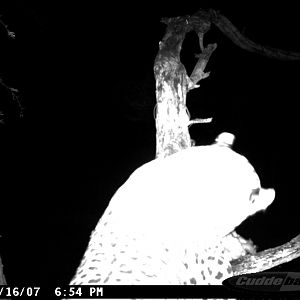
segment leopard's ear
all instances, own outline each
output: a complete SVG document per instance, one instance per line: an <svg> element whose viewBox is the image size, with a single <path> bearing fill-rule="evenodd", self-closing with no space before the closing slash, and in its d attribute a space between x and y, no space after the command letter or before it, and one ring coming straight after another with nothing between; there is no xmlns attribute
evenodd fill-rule
<svg viewBox="0 0 300 300"><path fill-rule="evenodd" d="M231 148L235 140L235 136L232 134L227 132L223 132L217 136L215 140L215 144L219 146L225 146Z"/></svg>
<svg viewBox="0 0 300 300"><path fill-rule="evenodd" d="M254 189L251 194L250 197L250 201L252 206L253 205L254 212L258 212L259 211L264 210L274 201L275 197L275 190L271 188L267 189L261 188L257 189Z"/></svg>

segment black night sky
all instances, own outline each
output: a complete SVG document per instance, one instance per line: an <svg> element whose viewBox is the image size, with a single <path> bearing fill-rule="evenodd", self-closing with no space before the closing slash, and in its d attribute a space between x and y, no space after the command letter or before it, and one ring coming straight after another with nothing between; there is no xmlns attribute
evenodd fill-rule
<svg viewBox="0 0 300 300"><path fill-rule="evenodd" d="M4 266L4 273L9 284L67 284L79 263L89 239L89 235L115 191L137 167L155 157L155 126L153 116L155 101L155 87L153 65L165 28L159 19L195 13L200 8L220 9L246 36L261 44L299 52L300 20L295 5L261 7L252 1L240 1L238 6L218 5L213 1L173 2L162 4L151 2L124 3L94 4L82 1L31 1L11 0L0 2L0 18L17 37L9 40L3 27L0 28L0 76L6 84L18 89L24 110L24 118L18 119L18 109L5 90L1 89L0 109L4 114L4 124L0 123L1 179L0 253ZM299 234L298 187L298 111L300 62L288 62L276 61L247 52L237 47L213 25L204 40L205 44L216 42L218 47L211 57L206 70L211 72L210 77L200 82L201 87L190 92L187 98L187 104L193 118L214 117L213 124L194 125L190 130L193 139L200 145L211 143L219 132L228 131L236 135L235 150L246 156L255 167L264 187L275 187L276 200L265 214L260 214L243 223L239 232L251 239L262 249L281 245ZM193 54L200 53L196 34L189 33L183 45L182 60L189 74L196 61ZM280 270L300 271L299 259L290 264L281 266ZM140 103L144 103L144 109L140 109Z"/></svg>

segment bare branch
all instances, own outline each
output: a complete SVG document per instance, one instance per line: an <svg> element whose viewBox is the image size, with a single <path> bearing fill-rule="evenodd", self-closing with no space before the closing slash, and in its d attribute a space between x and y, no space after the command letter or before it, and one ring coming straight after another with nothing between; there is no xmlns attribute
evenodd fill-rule
<svg viewBox="0 0 300 300"><path fill-rule="evenodd" d="M276 59L281 60L300 60L300 53L298 52L288 51L271 47L263 46L254 42L246 37L224 16L218 12L211 10L212 16L212 22L235 44L241 48L247 50L247 51L256 53L267 57Z"/></svg>
<svg viewBox="0 0 300 300"><path fill-rule="evenodd" d="M20 92L16 89L5 84L1 77L0 79L0 86L1 84L4 88L8 90L11 95L12 99L16 102L20 112L19 113L19 117L22 118L23 116L23 110L24 110L19 99L18 93ZM0 18L0 25L1 25L5 28L7 33L9 37L14 39L15 37L15 33L9 30L7 25L1 20L1 15ZM4 119L1 117L5 116L3 112L0 112L0 123L3 124L4 124Z"/></svg>
<svg viewBox="0 0 300 300"><path fill-rule="evenodd" d="M289 242L277 247L265 250L266 251L259 252L253 255L247 255L240 258L231 262L233 270L235 276L243 274L259 272L270 269L277 266L291 261L299 257L300 257L300 234L293 239Z"/></svg>
<svg viewBox="0 0 300 300"><path fill-rule="evenodd" d="M197 84L199 81L208 77L210 73L209 72L205 73L204 70L208 62L210 57L213 52L217 47L217 44L209 44L205 49L204 47L202 53L201 53L196 56L199 58L197 63L196 64L190 77L189 90L199 87ZM200 33L198 33L199 38L200 48L203 47L203 35L200 31Z"/></svg>
<svg viewBox="0 0 300 300"><path fill-rule="evenodd" d="M190 120L188 124L188 126L195 124L204 123L211 123L213 119L214 118L198 118L196 119Z"/></svg>
<svg viewBox="0 0 300 300"><path fill-rule="evenodd" d="M6 30L9 37L14 39L15 37L15 33L9 30L7 25L1 20L1 14L0 17L0 23Z"/></svg>
<svg viewBox="0 0 300 300"><path fill-rule="evenodd" d="M18 93L19 93L19 90L11 87L4 83L4 82L0 77L0 85L1 85L9 91L11 95L12 99L12 100L16 102L19 110L19 117L21 118L23 117L23 113L24 109L20 101ZM4 123L5 122L1 119L0 123ZM5 114L1 113L0 112L0 117L1 115L3 116Z"/></svg>

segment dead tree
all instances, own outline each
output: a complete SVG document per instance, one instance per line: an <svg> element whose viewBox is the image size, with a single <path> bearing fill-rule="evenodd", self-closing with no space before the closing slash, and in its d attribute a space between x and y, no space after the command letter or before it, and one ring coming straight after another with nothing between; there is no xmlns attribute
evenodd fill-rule
<svg viewBox="0 0 300 300"><path fill-rule="evenodd" d="M257 53L272 58L280 60L300 60L300 53L287 51L263 46L255 43L243 35L225 16L214 10L203 10L201 9L192 16L188 15L171 18L163 18L162 20L167 26L165 34L162 40L159 44L159 50L154 63L154 71L156 82L156 157L163 157L167 156L191 146L191 140L188 129L189 125L197 123L210 122L212 119L198 119L190 120L190 115L187 109L186 102L186 95L192 89L199 87L199 81L208 77L209 73L204 71L210 57L218 44L208 44L206 47L203 42L205 33L208 32L212 24L216 26L236 45L248 51ZM232 261L233 270L235 275L262 271L290 261L300 256L300 235L291 241L281 246L254 254L250 254L243 257L237 261ZM185 68L180 59L180 51L186 34L194 30L198 35L201 52L198 56L198 60L190 76L188 76Z"/></svg>

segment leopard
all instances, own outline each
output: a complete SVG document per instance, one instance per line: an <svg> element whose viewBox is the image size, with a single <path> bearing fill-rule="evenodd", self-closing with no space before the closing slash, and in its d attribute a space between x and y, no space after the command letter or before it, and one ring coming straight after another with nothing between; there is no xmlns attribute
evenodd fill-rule
<svg viewBox="0 0 300 300"><path fill-rule="evenodd" d="M246 158L231 148L235 137L232 133L220 133L211 145L191 147L164 158L157 158L143 165L132 173L128 179L115 193L95 228L91 234L87 249L70 285L220 285L227 278L233 276L231 261L246 254L255 253L256 249L252 242L244 239L238 235L235 230L244 220L261 211L265 211L275 199L275 190L271 188L262 188L259 177L254 168Z"/></svg>

